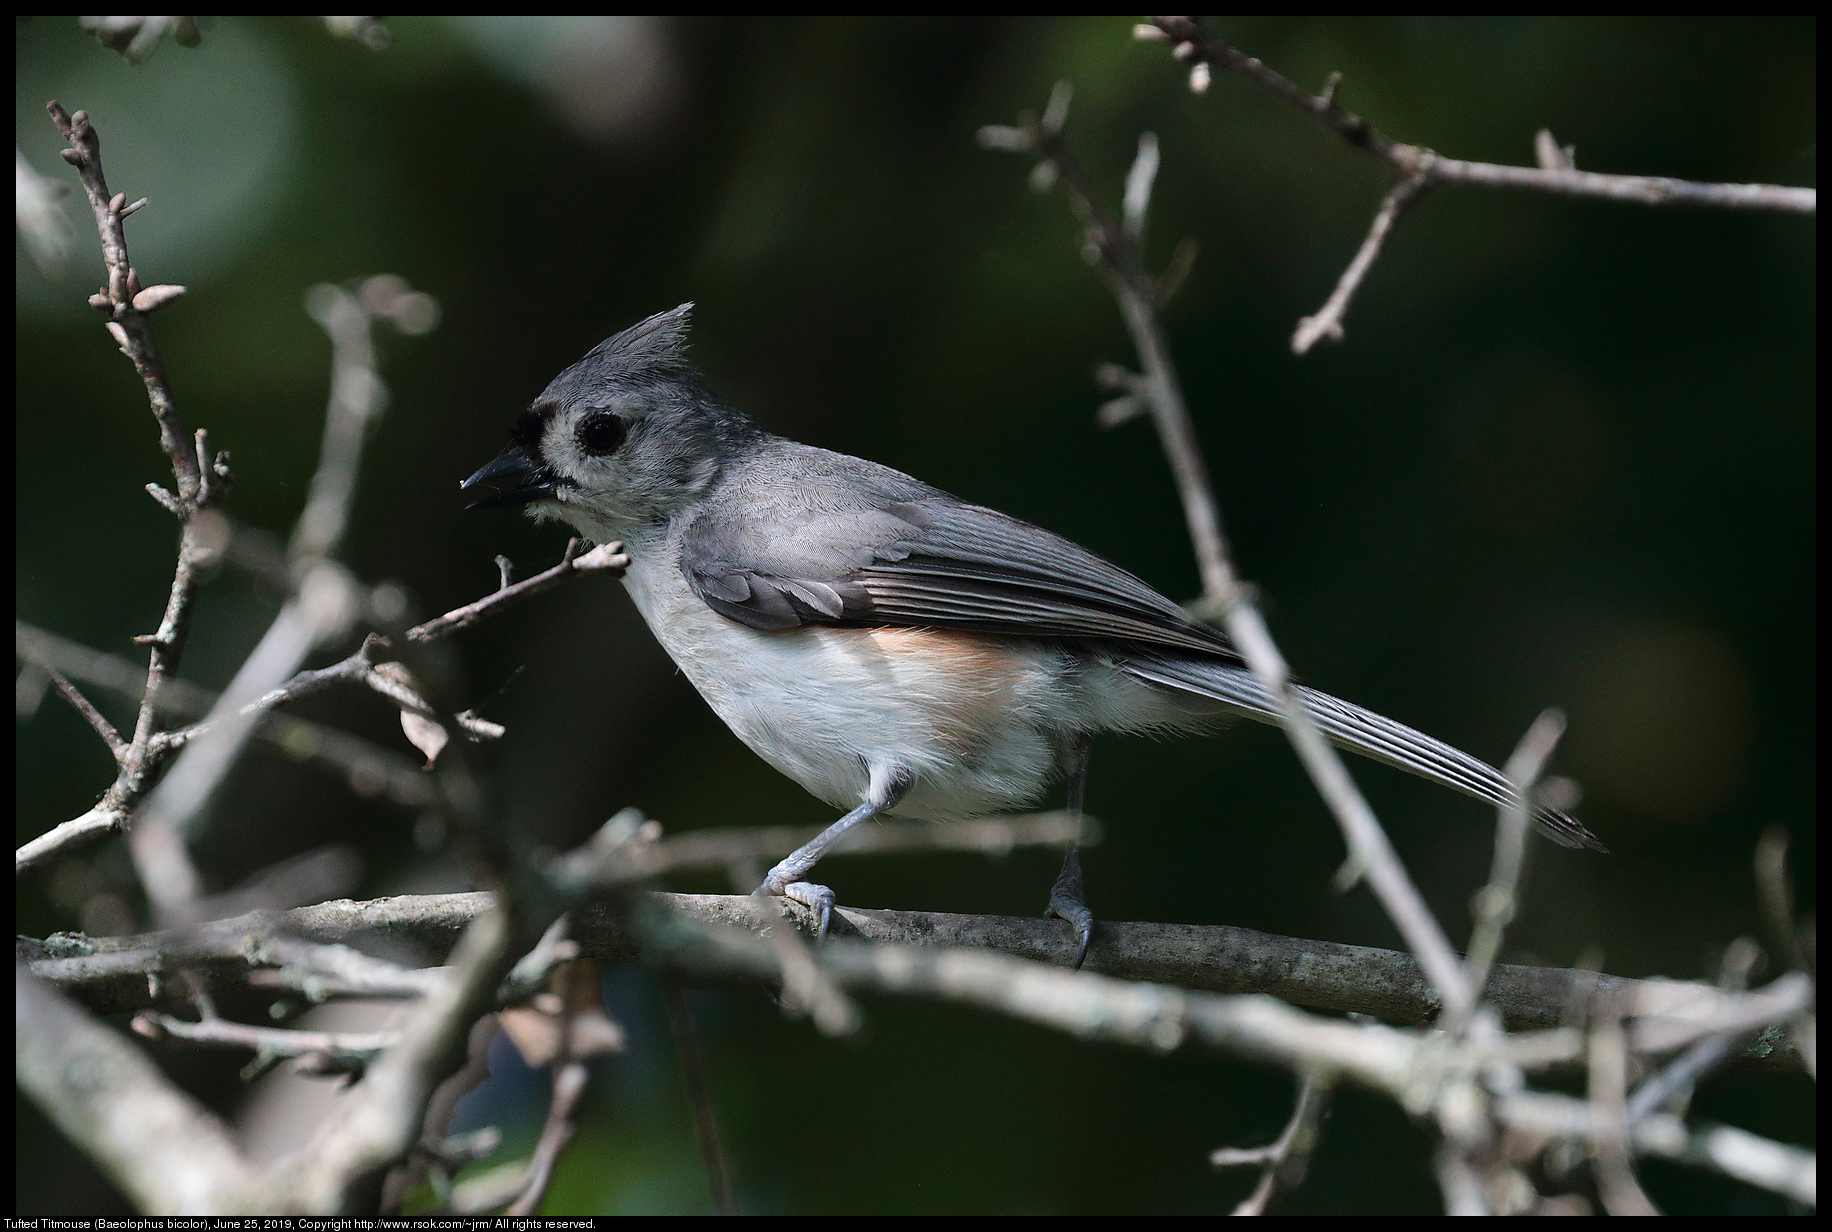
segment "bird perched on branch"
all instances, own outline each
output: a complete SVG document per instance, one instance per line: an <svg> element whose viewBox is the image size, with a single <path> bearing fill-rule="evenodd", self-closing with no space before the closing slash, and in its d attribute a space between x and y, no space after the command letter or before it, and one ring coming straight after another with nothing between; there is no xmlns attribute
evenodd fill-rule
<svg viewBox="0 0 1832 1232"><path fill-rule="evenodd" d="M1236 715L1276 724L1279 708L1222 632L1189 618L1178 605L1120 568L1052 532L956 497L882 465L776 437L703 388L686 359L688 304L616 334L558 376L517 420L509 447L460 486L484 492L470 508L524 506L536 517L563 521L596 542L622 541L631 562L623 581L653 634L718 715L757 754L845 816L769 871L758 894L785 895L815 910L824 936L834 901L831 890L806 879L819 857L853 826L878 815L951 820L1025 806L1064 775L1071 812L1080 814L1091 738L1098 733L1197 729ZM1399 723L1312 689L1295 692L1331 742L1497 806L1516 802L1509 780L1486 763ZM1077 966L1085 958L1094 927L1071 846L1048 908L1075 929ZM1564 846L1604 848L1577 820L1543 807L1531 814L1541 832Z"/></svg>

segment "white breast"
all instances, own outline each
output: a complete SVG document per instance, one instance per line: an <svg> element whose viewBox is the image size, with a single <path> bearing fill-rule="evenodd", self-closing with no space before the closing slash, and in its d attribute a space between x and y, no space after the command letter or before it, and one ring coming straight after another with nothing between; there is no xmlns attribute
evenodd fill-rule
<svg viewBox="0 0 1832 1232"><path fill-rule="evenodd" d="M898 815L941 819L971 816L1022 805L1038 796L1056 773L1061 732L1075 728L1077 681L1064 652L1046 646L938 630L805 627L775 632L760 632L716 614L691 592L668 550L637 555L624 582L657 639L720 717L755 752L820 799L842 809L862 803L874 770L913 770L917 781L896 811Z"/></svg>

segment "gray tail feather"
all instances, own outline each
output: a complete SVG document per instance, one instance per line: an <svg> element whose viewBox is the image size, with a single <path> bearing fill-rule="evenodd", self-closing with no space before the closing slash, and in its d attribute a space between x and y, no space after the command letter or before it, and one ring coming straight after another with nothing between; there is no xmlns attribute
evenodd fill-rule
<svg viewBox="0 0 1832 1232"><path fill-rule="evenodd" d="M1497 769L1444 743L1390 719L1315 690L1294 685L1294 691L1328 740L1339 746L1497 806L1514 804L1518 799L1506 777ZM1142 680L1212 699L1258 720L1278 723L1278 706L1249 669L1190 659L1125 657L1116 664ZM1606 847L1577 820L1558 810L1539 808L1531 819L1545 835L1562 846L1607 851Z"/></svg>

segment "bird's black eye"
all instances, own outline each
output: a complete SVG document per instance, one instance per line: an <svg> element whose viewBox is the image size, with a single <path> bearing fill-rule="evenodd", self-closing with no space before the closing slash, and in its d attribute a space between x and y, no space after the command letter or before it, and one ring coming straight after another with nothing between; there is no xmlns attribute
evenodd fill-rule
<svg viewBox="0 0 1832 1232"><path fill-rule="evenodd" d="M613 453L622 443L626 434L626 428L622 420L614 413L607 411L597 411L586 417L578 428L578 440L586 453L593 456L604 456Z"/></svg>

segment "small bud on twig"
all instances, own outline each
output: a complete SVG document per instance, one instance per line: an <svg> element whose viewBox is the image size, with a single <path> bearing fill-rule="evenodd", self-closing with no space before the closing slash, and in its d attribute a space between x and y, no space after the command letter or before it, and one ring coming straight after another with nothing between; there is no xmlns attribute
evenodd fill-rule
<svg viewBox="0 0 1832 1232"><path fill-rule="evenodd" d="M129 353L129 339L125 330L119 323L111 321L106 324L109 331L124 355Z"/></svg>
<svg viewBox="0 0 1832 1232"><path fill-rule="evenodd" d="M1211 80L1211 74L1210 65L1205 61L1197 63L1191 70L1189 81L1189 87L1194 94L1201 95L1207 93Z"/></svg>
<svg viewBox="0 0 1832 1232"><path fill-rule="evenodd" d="M120 213L123 218L131 215L147 205L148 198L143 197L123 207Z"/></svg>
<svg viewBox="0 0 1832 1232"><path fill-rule="evenodd" d="M983 148L1018 153L1026 153L1032 149L1034 144L1030 135L1021 129L1003 125L987 125L981 127L977 133L978 144Z"/></svg>
<svg viewBox="0 0 1832 1232"><path fill-rule="evenodd" d="M1343 74L1338 71L1331 73L1327 79L1323 88L1319 95L1320 100L1327 106L1333 106L1333 100L1336 92L1343 78Z"/></svg>
<svg viewBox="0 0 1832 1232"><path fill-rule="evenodd" d="M170 512L181 519L186 516L184 508L178 499L160 485L153 483L147 483L144 488L150 495Z"/></svg>
<svg viewBox="0 0 1832 1232"><path fill-rule="evenodd" d="M374 623L387 627L405 622L410 605L410 599L404 588L394 582L382 582L370 590L367 602L367 614Z"/></svg>
<svg viewBox="0 0 1832 1232"><path fill-rule="evenodd" d="M1154 134L1149 131L1141 134L1135 158L1125 183L1122 210L1125 230L1135 241L1142 236L1153 185L1160 161L1158 144Z"/></svg>
<svg viewBox="0 0 1832 1232"><path fill-rule="evenodd" d="M1167 42L1171 41L1171 36L1157 26L1149 23L1140 23L1133 27L1133 37L1140 41Z"/></svg>
<svg viewBox="0 0 1832 1232"><path fill-rule="evenodd" d="M379 274L367 278L356 288L355 295L364 312L373 317L387 316L392 312L395 302L402 296L410 292L411 287L403 277L395 274Z"/></svg>
<svg viewBox="0 0 1832 1232"><path fill-rule="evenodd" d="M84 161L84 155L77 149L71 148L60 151L60 155L69 165L80 167Z"/></svg>
<svg viewBox="0 0 1832 1232"><path fill-rule="evenodd" d="M124 193L117 192L110 200L108 208L111 213L119 214L125 204L126 199Z"/></svg>
<svg viewBox="0 0 1832 1232"><path fill-rule="evenodd" d="M1103 429L1112 429L1147 413L1150 408L1150 401L1141 395L1128 394L1104 403L1096 412L1097 425Z"/></svg>
<svg viewBox="0 0 1832 1232"><path fill-rule="evenodd" d="M135 309L143 313L151 313L183 296L188 288L181 285L171 284L161 284L144 289L133 297L132 304Z"/></svg>
<svg viewBox="0 0 1832 1232"><path fill-rule="evenodd" d="M440 305L436 298L423 292L411 291L397 298L388 316L398 331L407 336L417 336L427 333L438 324L440 313Z"/></svg>
<svg viewBox="0 0 1832 1232"><path fill-rule="evenodd" d="M1056 82L1040 123L1042 131L1048 136L1056 136L1061 132L1065 124L1073 94L1072 84L1066 80Z"/></svg>
<svg viewBox="0 0 1832 1232"><path fill-rule="evenodd" d="M1097 384L1106 389L1118 392L1139 393L1144 389L1143 377L1120 364L1109 362L1103 362L1095 366L1094 377Z"/></svg>
<svg viewBox="0 0 1832 1232"><path fill-rule="evenodd" d="M1575 146L1560 146L1548 129L1541 129L1535 136L1535 150L1538 163L1541 168L1549 171L1566 170L1575 169Z"/></svg>
<svg viewBox="0 0 1832 1232"><path fill-rule="evenodd" d="M99 311L110 311L113 303L105 292L99 292L88 297L88 304Z"/></svg>

